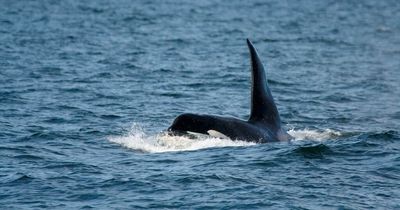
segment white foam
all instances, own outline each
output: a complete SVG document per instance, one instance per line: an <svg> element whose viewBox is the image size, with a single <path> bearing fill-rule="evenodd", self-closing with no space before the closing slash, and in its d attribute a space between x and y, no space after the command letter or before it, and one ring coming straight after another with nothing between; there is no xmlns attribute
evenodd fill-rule
<svg viewBox="0 0 400 210"><path fill-rule="evenodd" d="M336 138L342 135L339 131L335 131L330 129L326 129L322 131L316 130L305 129L299 130L292 129L288 131L289 134L294 137L294 140L306 140L322 141L330 139Z"/></svg>
<svg viewBox="0 0 400 210"><path fill-rule="evenodd" d="M217 138L205 135L197 135L196 138L191 138L184 136L172 136L165 134L151 135L147 135L139 124L134 124L126 135L108 137L109 141L116 143L128 148L145 152L154 153L182 151L190 151L215 147L231 147L256 145L256 143L241 141L234 141L224 138ZM295 141L306 140L304 139L310 140L321 141L336 138L342 135L340 132L329 129L326 129L321 131L317 130L306 129L298 130L292 129L287 132L296 139L294 139Z"/></svg>
<svg viewBox="0 0 400 210"><path fill-rule="evenodd" d="M229 139L216 138L203 135L200 135L193 139L183 136L172 136L164 134L154 135L147 135L142 128L138 124L134 124L130 130L127 135L121 136L117 136L109 137L108 140L112 142L116 143L128 148L145 152L156 153L166 152L181 151L189 151L202 149L206 148L217 147L229 147L244 146L255 145L255 143L243 141L233 141Z"/></svg>

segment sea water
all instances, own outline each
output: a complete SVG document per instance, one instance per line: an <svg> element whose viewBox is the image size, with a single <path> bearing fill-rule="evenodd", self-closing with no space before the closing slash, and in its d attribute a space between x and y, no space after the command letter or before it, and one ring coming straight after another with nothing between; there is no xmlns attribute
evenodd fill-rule
<svg viewBox="0 0 400 210"><path fill-rule="evenodd" d="M149 209L400 209L400 195L400 20L400 5L398 1L277 1L175 1L76 1L10 1L2 0L0 7L0 209ZM171 136L163 134L177 115L186 112L248 118L250 102L250 66L246 38L251 38L265 66L269 85L279 110L284 126L295 139L289 142L261 144L202 136L195 138Z"/></svg>

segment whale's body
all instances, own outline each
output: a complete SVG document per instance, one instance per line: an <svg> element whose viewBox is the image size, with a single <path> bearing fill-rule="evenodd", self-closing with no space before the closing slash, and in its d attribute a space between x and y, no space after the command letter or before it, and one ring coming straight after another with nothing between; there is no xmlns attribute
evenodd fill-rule
<svg viewBox="0 0 400 210"><path fill-rule="evenodd" d="M209 115L202 115L185 113L178 116L167 130L175 134L184 134L190 132L205 134L221 137L220 136L228 137L233 140L241 140L262 143L288 140L291 138L282 127L280 117L272 96L271 92L268 86L263 64L260 60L257 52L252 43L247 39L251 60L252 83L251 100L251 111L249 119L246 121L235 118Z"/></svg>

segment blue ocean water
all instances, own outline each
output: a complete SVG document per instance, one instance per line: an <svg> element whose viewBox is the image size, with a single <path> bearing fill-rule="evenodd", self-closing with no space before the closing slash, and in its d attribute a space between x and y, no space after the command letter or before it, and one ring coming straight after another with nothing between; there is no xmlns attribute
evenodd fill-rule
<svg viewBox="0 0 400 210"><path fill-rule="evenodd" d="M400 204L400 4L397 0L367 1L261 1L180 1L176 0L158 1L77 1L12 1L2 0L0 6L0 209L74 209L85 208L108 209L141 209L145 208L182 209L400 209ZM163 132L178 114L188 112L226 115L245 119L249 116L250 90L249 56L245 41L247 37L253 41L266 67L269 83L285 126L296 139L290 142L259 144L204 137L197 139L164 136Z"/></svg>

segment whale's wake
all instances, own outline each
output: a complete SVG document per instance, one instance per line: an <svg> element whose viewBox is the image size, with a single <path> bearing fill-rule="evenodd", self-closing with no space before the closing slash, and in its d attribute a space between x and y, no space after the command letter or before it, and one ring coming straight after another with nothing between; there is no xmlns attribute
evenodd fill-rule
<svg viewBox="0 0 400 210"><path fill-rule="evenodd" d="M326 129L321 131L319 130L304 129L298 130L292 129L287 131L294 139L295 141L300 140L305 140L322 141L330 139L333 139L341 136L342 134L341 132L332 130L330 129Z"/></svg>
<svg viewBox="0 0 400 210"><path fill-rule="evenodd" d="M185 151L197 150L206 148L215 147L242 146L255 145L255 143L248 142L244 141L234 141L226 139L215 138L203 135L196 136L196 138L191 138L184 136L171 136L163 133L156 135L147 135L141 127L135 124L127 134L123 136L115 136L107 138L112 142L120 144L125 147L132 149L137 150L144 152L157 153L162 152Z"/></svg>
<svg viewBox="0 0 400 210"><path fill-rule="evenodd" d="M190 151L208 148L219 147L228 147L249 146L254 145L257 143L242 141L234 141L227 139L216 138L204 135L200 135L195 138L191 138L184 136L171 136L164 133L156 135L150 135L146 134L141 126L134 124L126 135L116 136L107 137L109 141L119 144L130 149L151 153L171 152L180 151ZM292 129L287 132L293 136L295 141L300 140L308 140L321 141L329 139L336 138L342 134L340 132L327 129L323 131L311 130L307 129L299 130Z"/></svg>

